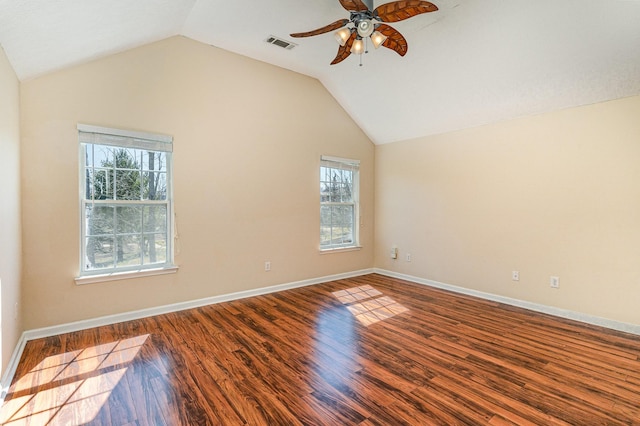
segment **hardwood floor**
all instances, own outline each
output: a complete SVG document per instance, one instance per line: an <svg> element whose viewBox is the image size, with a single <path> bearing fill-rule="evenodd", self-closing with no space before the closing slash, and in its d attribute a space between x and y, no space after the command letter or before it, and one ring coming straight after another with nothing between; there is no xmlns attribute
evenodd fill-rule
<svg viewBox="0 0 640 426"><path fill-rule="evenodd" d="M438 290L374 274L31 341L27 344L2 411L0 422L7 425L39 424L144 425L432 425L547 425L640 424L640 337L539 314L517 308Z"/></svg>

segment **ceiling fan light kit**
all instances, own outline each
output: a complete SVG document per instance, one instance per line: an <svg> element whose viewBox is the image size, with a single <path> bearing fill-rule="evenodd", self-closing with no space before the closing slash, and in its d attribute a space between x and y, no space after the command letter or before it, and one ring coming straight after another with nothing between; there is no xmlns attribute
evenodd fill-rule
<svg viewBox="0 0 640 426"><path fill-rule="evenodd" d="M406 54L408 47L406 39L396 30L385 23L392 22L398 22L410 18L419 14L437 11L438 7L428 1L416 0L402 0L390 2L373 9L373 0L338 0L344 9L350 12L350 18L339 20L318 29L302 33L294 33L289 35L297 38L314 36L336 30L334 34L335 38L340 45L338 52L331 65L341 62L348 57L351 53L359 55L366 52L366 40L370 39L376 49L383 46L392 50L402 56Z"/></svg>

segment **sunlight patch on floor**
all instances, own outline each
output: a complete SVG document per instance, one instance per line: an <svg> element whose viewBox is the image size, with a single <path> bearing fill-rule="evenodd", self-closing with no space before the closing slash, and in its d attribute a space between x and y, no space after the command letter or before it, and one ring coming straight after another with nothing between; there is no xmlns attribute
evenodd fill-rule
<svg viewBox="0 0 640 426"><path fill-rule="evenodd" d="M81 425L94 419L117 385L149 336L148 334L52 356L46 358L12 385L7 396L7 400L0 410L0 424L9 426L30 425Z"/></svg>
<svg viewBox="0 0 640 426"><path fill-rule="evenodd" d="M369 285L360 286L338 291L332 293L339 301L346 305L348 310L364 325L367 326L387 319L399 314L409 311L409 309L398 303L396 301Z"/></svg>

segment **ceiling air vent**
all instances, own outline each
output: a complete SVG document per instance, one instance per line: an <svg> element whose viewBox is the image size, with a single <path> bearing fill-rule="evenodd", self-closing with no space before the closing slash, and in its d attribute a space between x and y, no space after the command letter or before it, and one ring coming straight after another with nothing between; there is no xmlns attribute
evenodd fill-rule
<svg viewBox="0 0 640 426"><path fill-rule="evenodd" d="M284 40L275 36L271 35L265 41L268 43L290 50L297 46L297 44Z"/></svg>

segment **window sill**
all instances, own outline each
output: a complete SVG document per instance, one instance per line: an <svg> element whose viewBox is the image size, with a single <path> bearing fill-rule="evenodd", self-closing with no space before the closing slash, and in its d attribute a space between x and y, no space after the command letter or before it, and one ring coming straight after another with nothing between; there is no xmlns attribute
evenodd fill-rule
<svg viewBox="0 0 640 426"><path fill-rule="evenodd" d="M140 270L130 271L96 275L89 275L75 278L76 285L80 285L112 281L137 278L150 276L170 274L176 273L180 267L176 266L170 266L161 268Z"/></svg>
<svg viewBox="0 0 640 426"><path fill-rule="evenodd" d="M354 246L350 247L339 248L327 249L320 249L320 254L322 255L327 254L338 253L354 251L358 251L362 249L362 246Z"/></svg>

